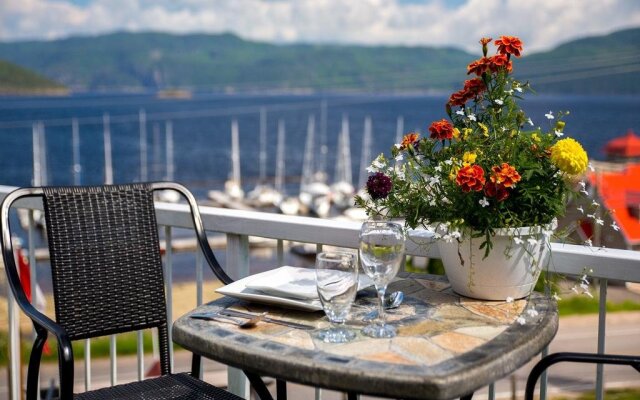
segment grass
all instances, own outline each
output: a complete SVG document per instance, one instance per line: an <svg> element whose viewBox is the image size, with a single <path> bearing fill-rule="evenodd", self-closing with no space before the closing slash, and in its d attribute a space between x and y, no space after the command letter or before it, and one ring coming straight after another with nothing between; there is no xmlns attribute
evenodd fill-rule
<svg viewBox="0 0 640 400"><path fill-rule="evenodd" d="M605 400L635 400L640 399L640 389L612 389L610 390L606 390L604 396ZM591 392L582 394L577 397L564 397L566 396L553 397L552 400L595 400L595 392Z"/></svg>

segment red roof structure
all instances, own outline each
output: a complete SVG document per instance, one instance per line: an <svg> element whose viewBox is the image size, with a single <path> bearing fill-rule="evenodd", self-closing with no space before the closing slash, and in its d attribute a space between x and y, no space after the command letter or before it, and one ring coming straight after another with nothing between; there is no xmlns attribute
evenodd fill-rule
<svg viewBox="0 0 640 400"><path fill-rule="evenodd" d="M607 143L604 149L605 152L609 158L636 158L640 157L640 137L635 134L630 128L626 135L612 140Z"/></svg>
<svg viewBox="0 0 640 400"><path fill-rule="evenodd" d="M640 219L638 213L638 209L640 206L640 163L634 164L627 164L626 168L620 171L601 171L588 175L592 185L596 185L600 197L604 207L611 211L611 218L616 222L628 245L636 245L640 244ZM638 150L640 156L640 146Z"/></svg>

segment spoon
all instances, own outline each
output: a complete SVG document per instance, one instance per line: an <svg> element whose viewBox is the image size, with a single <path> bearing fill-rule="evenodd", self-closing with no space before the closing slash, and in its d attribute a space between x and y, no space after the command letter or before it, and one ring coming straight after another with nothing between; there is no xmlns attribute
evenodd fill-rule
<svg viewBox="0 0 640 400"><path fill-rule="evenodd" d="M386 309L390 309L397 308L403 302L404 298L404 293L401 291L396 291L385 297L383 301L383 307ZM364 322L370 321L378 317L378 309L374 309L366 314L363 318Z"/></svg>
<svg viewBox="0 0 640 400"><path fill-rule="evenodd" d="M231 317L217 313L195 314L190 315L191 318L197 319L208 320L212 320L222 322L232 323L236 325L242 329L251 328L255 326L267 316L267 312L264 312L246 320L238 320L232 317Z"/></svg>

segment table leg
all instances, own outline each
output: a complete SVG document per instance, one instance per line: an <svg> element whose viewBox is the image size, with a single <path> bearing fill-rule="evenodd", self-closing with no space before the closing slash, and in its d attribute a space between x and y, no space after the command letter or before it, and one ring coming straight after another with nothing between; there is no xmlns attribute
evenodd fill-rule
<svg viewBox="0 0 640 400"><path fill-rule="evenodd" d="M259 375L243 370L244 374L246 375L250 382L251 386L255 391L260 399L261 400L274 400L267 388L264 382Z"/></svg>
<svg viewBox="0 0 640 400"><path fill-rule="evenodd" d="M276 396L277 400L287 400L287 394L286 381L278 379L276 381L277 394Z"/></svg>

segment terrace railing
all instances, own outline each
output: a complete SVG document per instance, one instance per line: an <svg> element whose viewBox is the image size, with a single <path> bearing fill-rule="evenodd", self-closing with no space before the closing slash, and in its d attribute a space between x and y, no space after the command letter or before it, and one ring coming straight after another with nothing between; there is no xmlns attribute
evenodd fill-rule
<svg viewBox="0 0 640 400"><path fill-rule="evenodd" d="M276 250L277 265L283 265L285 258L285 243L291 241L315 244L318 251L325 245L349 248L358 248L359 222L325 220L313 218L215 208L202 206L201 211L205 230L226 235L226 260L224 264L230 268L226 271L235 279L248 275L250 270L249 239L255 237L273 239ZM630 282L640 282L640 252L553 243L550 270L568 276L581 276L586 268L590 270L589 277L599 279L600 307L598 329L597 352L605 353L607 287L610 280ZM173 294L172 289L174 228L192 228L188 206L179 204L157 203L156 209L158 223L163 226L166 245L166 251L164 257L169 316L171 322L178 316L172 315ZM17 306L9 294L8 316L9 352L9 400L21 399L20 340ZM35 278L35 233L33 211L43 208L39 200L25 199L16 206L29 210L29 227L27 231L27 246L31 268L31 276ZM408 240L406 254L412 256L439 258L437 246L425 245L425 237L421 235L419 240ZM203 279L204 261L200 254L196 253L195 271L196 281L196 304L201 304L203 300ZM229 369L229 389L238 394L247 395L247 386L240 371ZM84 362L84 373L85 387L91 387L91 369L90 342L87 341ZM144 374L142 335L138 335L137 371L139 380ZM115 338L111 338L111 384L115 383L117 379ZM596 391L598 398L602 398L603 386L603 368L599 365L596 372ZM0 201L11 191L14 187L0 186ZM546 398L546 387L544 377L540 388L542 400ZM487 390L490 400L494 397L493 385Z"/></svg>

